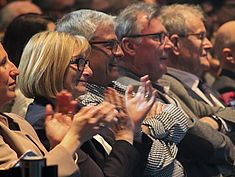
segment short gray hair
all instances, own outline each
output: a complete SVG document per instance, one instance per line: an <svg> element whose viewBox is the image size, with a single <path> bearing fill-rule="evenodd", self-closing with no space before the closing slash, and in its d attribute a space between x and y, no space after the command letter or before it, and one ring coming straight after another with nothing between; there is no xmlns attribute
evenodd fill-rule
<svg viewBox="0 0 235 177"><path fill-rule="evenodd" d="M137 33L141 31L143 27L141 25L137 23L137 15L142 13L147 15L147 17L150 21L154 16L152 15L156 12L157 6L150 5L142 2L140 3L136 3L131 5L126 8L118 15L116 20L117 24L116 29L116 34L119 40L126 36L130 35L134 33Z"/></svg>
<svg viewBox="0 0 235 177"><path fill-rule="evenodd" d="M204 15L202 10L199 6L187 4L172 4L174 5L165 6L160 10L160 14L159 18L161 22L166 28L169 34L171 35L175 33L181 35L185 35L188 33L188 29L187 20L193 18L197 17L201 19L203 21L205 21Z"/></svg>
<svg viewBox="0 0 235 177"><path fill-rule="evenodd" d="M78 10L65 15L56 23L56 31L69 33L73 35L81 35L85 37L88 41L91 40L98 26L105 25L111 25L115 26L114 19L114 17L110 15L100 12L94 10L82 9L83 10Z"/></svg>

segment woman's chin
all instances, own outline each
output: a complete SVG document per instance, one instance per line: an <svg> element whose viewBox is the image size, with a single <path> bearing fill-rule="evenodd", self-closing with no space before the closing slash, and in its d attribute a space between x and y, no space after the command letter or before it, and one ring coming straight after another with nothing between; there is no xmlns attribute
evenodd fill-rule
<svg viewBox="0 0 235 177"><path fill-rule="evenodd" d="M5 106L6 105L11 104L16 96L14 95L16 94L9 96L8 94L8 97L3 98L3 96L0 100L0 108Z"/></svg>

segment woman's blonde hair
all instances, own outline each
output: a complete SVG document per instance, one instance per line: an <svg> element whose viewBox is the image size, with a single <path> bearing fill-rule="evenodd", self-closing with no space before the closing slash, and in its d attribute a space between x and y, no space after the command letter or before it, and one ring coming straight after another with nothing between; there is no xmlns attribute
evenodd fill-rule
<svg viewBox="0 0 235 177"><path fill-rule="evenodd" d="M19 87L24 95L29 98L34 98L35 96L39 96L51 98L55 98L56 94L63 89L64 85L64 80L66 71L73 56L76 49L76 55L84 54L89 48L89 43L84 37L80 36L73 36L67 33L51 31L51 32L48 31L39 33L33 36L25 47L21 57L20 66L19 64L20 75L18 81Z"/></svg>

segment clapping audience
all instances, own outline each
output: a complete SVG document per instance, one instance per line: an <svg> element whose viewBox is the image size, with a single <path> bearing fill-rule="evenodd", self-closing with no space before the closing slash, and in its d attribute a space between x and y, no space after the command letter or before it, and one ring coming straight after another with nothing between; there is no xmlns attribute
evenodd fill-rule
<svg viewBox="0 0 235 177"><path fill-rule="evenodd" d="M106 0L99 2L95 0L85 1L81 0L61 1L32 1L42 8L42 13L50 16L31 13L18 16L9 24L2 24L3 20L13 19L4 10L13 5L6 0L1 3L4 7L0 11L0 26L2 25L3 39L0 45L0 111L1 142L0 168L6 174L21 163L23 157L30 151L36 155L46 159L46 165L53 165L58 167L58 176L101 177L185 177L208 177L217 176L224 177L235 176L234 169L235 154L234 141L234 124L233 91L228 85L223 84L223 91L220 96L207 85L203 83L203 75L210 66L210 57L215 57L221 59L221 78L232 79L233 52L232 39L233 21L223 25L216 33L210 28L210 40L215 33L214 47L207 37L205 24L211 20L209 7L215 2L206 1L200 2L208 16L204 16L202 9L198 6L186 4L175 4L178 0L164 1L156 1L148 0L141 2L124 0L119 2ZM227 0L216 4L224 5L220 8L216 6L211 17L219 16L220 10L228 4L234 4ZM31 105L25 104L26 97L31 100ZM10 108L7 113L3 113L4 108ZM91 9L83 9L83 4ZM52 19L56 19L56 27L54 32L55 23ZM226 104L221 103L220 98L224 100ZM197 3L186 0L184 2ZM34 6L30 1L26 3ZM35 13L41 13L40 9ZM214 85L218 83L218 78ZM24 2L15 2L19 4Z"/></svg>

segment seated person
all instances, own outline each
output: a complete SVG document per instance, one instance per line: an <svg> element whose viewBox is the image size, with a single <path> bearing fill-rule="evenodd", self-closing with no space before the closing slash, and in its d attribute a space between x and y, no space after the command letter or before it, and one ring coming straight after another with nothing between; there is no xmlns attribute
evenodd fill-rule
<svg viewBox="0 0 235 177"><path fill-rule="evenodd" d="M78 152L81 145L92 136L100 130L98 125L100 121L104 124L107 124L112 121L108 115L112 114L115 115L114 107L108 103L106 103L95 108L83 108L79 113L74 115L69 127L66 121L67 117L66 113L55 113L54 116L50 105L47 106L45 123L47 128L47 135L53 146L50 151L46 150L40 141L34 130L30 124L19 116L11 113L8 114L0 113L0 124L1 130L0 147L1 151L0 160L0 169L7 169L15 165L15 164L21 156L29 150L31 150L40 156L45 156L47 161L47 165L58 165L58 172L59 176L75 176L79 177L79 169L74 158L81 159L81 156L74 155ZM15 96L16 76L20 73L15 66L8 58L9 57L0 43L0 90L1 94L0 101L0 107L12 100ZM86 160L85 165L92 165L92 161ZM70 107L75 103L69 102L64 106ZM110 114L104 115L103 109L106 109ZM62 134L61 139L58 141L58 133ZM96 111L91 112L90 109L95 109ZM60 132L57 132L58 128L60 128Z"/></svg>
<svg viewBox="0 0 235 177"><path fill-rule="evenodd" d="M34 13L26 13L28 14L23 14L18 16L10 23L5 32L3 39L3 46L8 54L10 59L15 65L18 69L18 66L20 61L21 55L25 46L31 37L35 34L42 31L50 30L54 30L55 25L53 21L48 17L46 16ZM11 103L5 107L4 112L10 112L15 113L21 116L21 117L25 117L28 105L34 100L26 98L21 92L19 88L17 88L16 91L16 97L13 101L12 103Z"/></svg>
<svg viewBox="0 0 235 177"><path fill-rule="evenodd" d="M222 70L219 76L215 81L212 86L215 89L221 94L221 97L227 106L230 106L235 107L235 42L235 38L233 34L235 27L235 21L229 21L221 26L217 31L215 36L214 45L214 53L216 57L220 60L221 64L221 68Z"/></svg>
<svg viewBox="0 0 235 177"><path fill-rule="evenodd" d="M92 71L89 66L89 60L85 59L89 52L89 45L87 40L79 35L72 38L70 34L59 32L43 32L37 34L30 39L23 52L19 68L22 74L19 78L19 86L23 94L30 98L34 98L34 102L29 107L25 118L32 124L44 145L49 149L50 145L45 135L44 118L44 114L47 104L51 104L55 109L55 99L58 92L65 89L72 93L72 96L75 98L84 92L87 78L92 75ZM140 120L134 121L136 118L128 114L125 118L129 117L132 122L130 127L129 122L113 133L108 127L104 127L100 133L90 140L83 144L82 150L97 163L95 165L100 167L105 176L108 176L113 173L118 173L118 176L133 176L133 170L138 162L138 153L133 145L134 135L140 142L142 137L145 138L143 143L139 146L142 151L141 157L147 157L150 148L152 143L151 139L141 134L140 129L140 124L152 105L151 100L138 103L139 104L147 104L147 107L141 107L141 112L138 112L138 115L134 114ZM88 166L85 166L81 163L85 160L78 161L82 177L84 176L94 175L95 171L88 170ZM114 162L120 164L123 166L118 169L117 164L112 165L108 158L111 154L115 155L121 161L116 161ZM105 144L105 147L100 144L106 140L110 142ZM134 112L137 110L132 108L130 109ZM76 111L81 108L77 107ZM143 165L145 162L141 160ZM142 147L142 144L147 146ZM108 114L107 117L111 118Z"/></svg>

